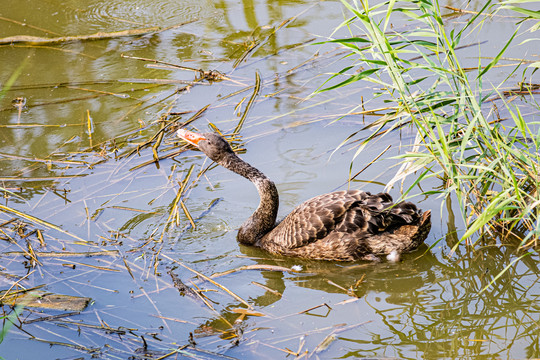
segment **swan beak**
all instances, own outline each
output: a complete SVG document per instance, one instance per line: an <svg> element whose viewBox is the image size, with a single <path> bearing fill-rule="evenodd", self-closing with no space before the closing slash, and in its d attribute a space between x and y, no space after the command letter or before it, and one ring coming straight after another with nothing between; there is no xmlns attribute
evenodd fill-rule
<svg viewBox="0 0 540 360"><path fill-rule="evenodd" d="M207 139L203 136L199 134L183 129L178 129L176 133L178 137L182 139L195 146L198 146L199 141Z"/></svg>

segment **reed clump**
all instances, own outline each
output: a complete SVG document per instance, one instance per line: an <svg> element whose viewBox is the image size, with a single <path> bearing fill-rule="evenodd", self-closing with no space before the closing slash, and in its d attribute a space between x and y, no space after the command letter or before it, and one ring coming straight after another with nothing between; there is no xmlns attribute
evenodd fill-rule
<svg viewBox="0 0 540 360"><path fill-rule="evenodd" d="M438 179L443 186L422 191L423 195L436 195L447 198L455 193L467 228L460 240L480 239L482 234L516 240L518 245L524 248L536 245L540 231L539 217L540 213L540 141L539 122L533 119L540 109L534 98L539 86L527 80L540 65L522 58L509 74L522 73L523 79L514 89L508 89L508 76L499 84L492 85L487 79L488 71L497 66L504 54L525 26L537 27L540 13L515 6L510 2L486 3L478 12L458 12L451 8L450 16L469 16L466 21L448 26L437 1L390 1L372 6L366 1L356 0L352 3L341 1L353 15L344 21L337 30L346 26L351 33L351 37L326 41L340 44L350 50L349 59L354 58L353 63L330 77L317 92L340 88L361 80L370 82L380 89L376 95L381 96L390 107L384 115L366 127L370 129L369 135L356 143L358 155L366 145L396 129L411 125L416 132L416 138L409 151L399 156L403 164L388 187L414 174L414 180L407 181L402 195L407 198L420 182L430 179ZM516 17L515 31L501 44L499 53L485 65L480 57L476 68L465 68L460 53L462 39L481 28L484 21L501 14L503 9ZM391 23L394 16L406 17L413 25L402 29L393 29ZM513 100L520 100L530 108L526 117Z"/></svg>

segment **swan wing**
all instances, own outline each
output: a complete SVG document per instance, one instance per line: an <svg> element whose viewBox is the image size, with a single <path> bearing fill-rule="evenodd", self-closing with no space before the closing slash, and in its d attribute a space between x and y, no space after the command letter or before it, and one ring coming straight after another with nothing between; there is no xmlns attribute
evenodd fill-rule
<svg viewBox="0 0 540 360"><path fill-rule="evenodd" d="M296 208L275 228L261 239L261 243L267 243L262 246L271 249L273 243L276 247L292 249L306 246L324 238L335 232L350 234L354 236L371 234L375 234L388 226L384 211L393 204L392 198L387 194L383 193L372 195L370 193L356 190L329 193L315 197L303 203ZM399 218L399 210L396 214Z"/></svg>

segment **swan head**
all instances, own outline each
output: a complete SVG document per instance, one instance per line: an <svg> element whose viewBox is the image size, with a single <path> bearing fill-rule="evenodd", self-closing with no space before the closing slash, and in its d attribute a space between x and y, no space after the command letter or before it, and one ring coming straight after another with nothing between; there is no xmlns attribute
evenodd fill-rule
<svg viewBox="0 0 540 360"><path fill-rule="evenodd" d="M222 163L225 158L235 154L227 141L219 135L215 133L206 133L200 134L179 128L176 133L178 137L197 147L212 160L218 163Z"/></svg>

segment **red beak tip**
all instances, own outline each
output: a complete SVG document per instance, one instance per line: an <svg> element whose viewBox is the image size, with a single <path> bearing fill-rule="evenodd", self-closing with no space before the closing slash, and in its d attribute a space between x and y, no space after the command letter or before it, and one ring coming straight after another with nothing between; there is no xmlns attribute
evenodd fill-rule
<svg viewBox="0 0 540 360"><path fill-rule="evenodd" d="M176 135L181 138L185 138L184 137L186 133L186 130L182 129L178 129L176 132Z"/></svg>
<svg viewBox="0 0 540 360"><path fill-rule="evenodd" d="M180 129L176 131L177 136L182 139L195 146L198 146L198 142L206 139L201 135L184 129Z"/></svg>

